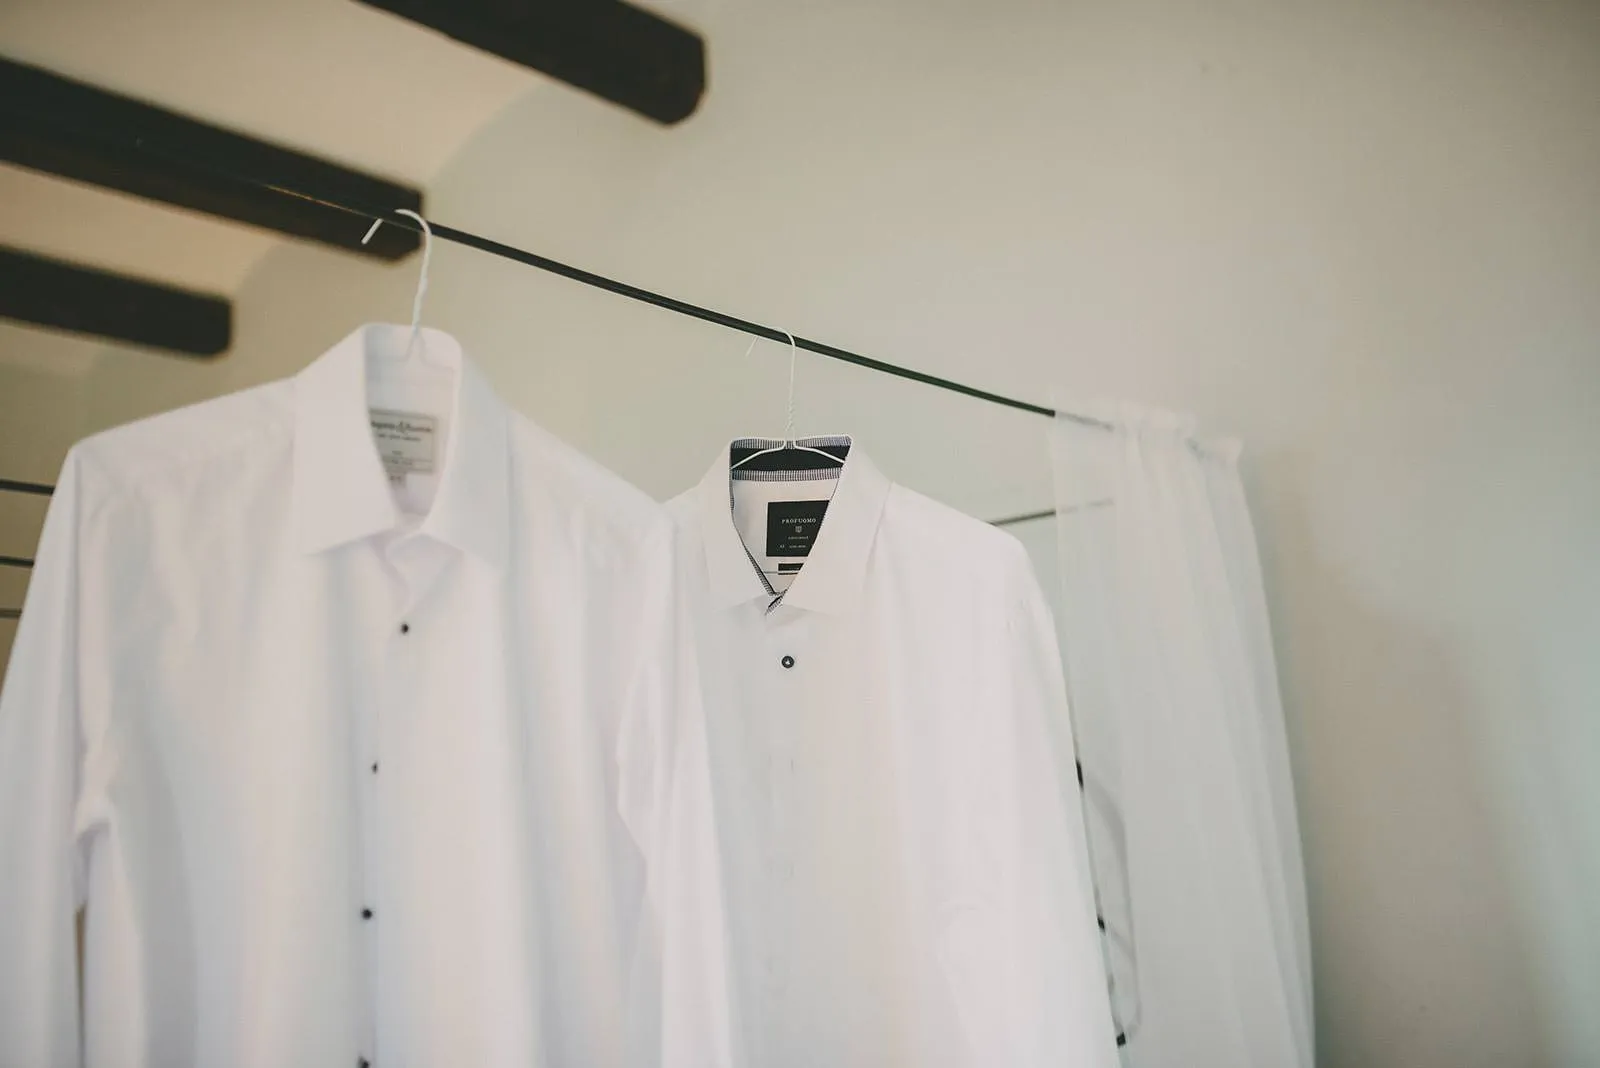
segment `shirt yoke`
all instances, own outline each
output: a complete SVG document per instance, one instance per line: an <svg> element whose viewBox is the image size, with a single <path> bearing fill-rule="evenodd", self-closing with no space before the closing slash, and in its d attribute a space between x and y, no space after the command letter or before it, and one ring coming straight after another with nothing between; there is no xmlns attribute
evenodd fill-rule
<svg viewBox="0 0 1600 1068"><path fill-rule="evenodd" d="M592 548L608 553L637 551L643 543L654 544L671 536L671 524L662 506L648 495L548 431L513 411L509 420L512 477L519 506L581 517L584 536Z"/></svg>
<svg viewBox="0 0 1600 1068"><path fill-rule="evenodd" d="M1012 592L1022 580L1032 581L1032 562L1021 542L1008 532L896 483L884 510L877 551L884 551L884 545L915 543L915 553L945 578L963 576L976 585Z"/></svg>
<svg viewBox="0 0 1600 1068"><path fill-rule="evenodd" d="M281 380L154 415L91 435L74 446L73 451L86 474L91 474L97 491L135 495L220 460L235 461L242 450L287 451L292 442L293 412L291 380Z"/></svg>

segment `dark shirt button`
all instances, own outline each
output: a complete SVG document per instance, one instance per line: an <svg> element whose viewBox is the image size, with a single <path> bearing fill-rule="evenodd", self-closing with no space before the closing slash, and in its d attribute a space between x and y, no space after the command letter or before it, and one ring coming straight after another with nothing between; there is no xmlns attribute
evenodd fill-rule
<svg viewBox="0 0 1600 1068"><path fill-rule="evenodd" d="M357 1068L371 1068L370 1063L364 1056L358 1059Z"/></svg>
<svg viewBox="0 0 1600 1068"><path fill-rule="evenodd" d="M794 667L795 662L794 657L786 655L781 658L781 665L786 669Z"/></svg>
<svg viewBox="0 0 1600 1068"><path fill-rule="evenodd" d="M372 918L374 912L369 908L362 908L361 915L364 920L368 920Z"/></svg>
<svg viewBox="0 0 1600 1068"><path fill-rule="evenodd" d="M371 772L375 774L379 771L379 764L375 762L371 766Z"/></svg>
<svg viewBox="0 0 1600 1068"><path fill-rule="evenodd" d="M405 622L401 622L399 629L401 634L405 634L409 633L410 629L409 623Z"/></svg>

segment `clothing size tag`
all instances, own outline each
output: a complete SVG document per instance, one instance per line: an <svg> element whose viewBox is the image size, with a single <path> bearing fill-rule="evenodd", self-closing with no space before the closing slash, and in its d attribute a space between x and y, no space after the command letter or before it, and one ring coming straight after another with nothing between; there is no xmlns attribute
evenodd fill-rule
<svg viewBox="0 0 1600 1068"><path fill-rule="evenodd" d="M408 473L433 474L435 467L437 418L425 414L372 409L369 413L373 438L386 473L391 481L402 481Z"/></svg>
<svg viewBox="0 0 1600 1068"><path fill-rule="evenodd" d="M807 557L814 546L829 500L814 501L781 501L768 503L766 556L771 557Z"/></svg>

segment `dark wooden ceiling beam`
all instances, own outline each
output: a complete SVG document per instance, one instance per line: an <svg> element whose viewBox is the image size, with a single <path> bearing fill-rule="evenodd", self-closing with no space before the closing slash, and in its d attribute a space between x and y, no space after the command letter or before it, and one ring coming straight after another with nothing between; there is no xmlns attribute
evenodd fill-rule
<svg viewBox="0 0 1600 1068"><path fill-rule="evenodd" d="M232 306L227 299L53 259L0 245L0 317L198 357L213 357L225 352L231 342Z"/></svg>
<svg viewBox="0 0 1600 1068"><path fill-rule="evenodd" d="M705 46L700 36L661 17L620 0L360 0L370 6L397 14L469 45L539 71L666 125L679 122L695 111L706 85Z"/></svg>
<svg viewBox="0 0 1600 1068"><path fill-rule="evenodd" d="M381 227L369 245L361 245L366 222L333 204L386 215L402 207L422 212L421 191L240 134L27 65L0 59L0 161L240 222L386 260L398 260L419 247L420 235L399 226Z"/></svg>

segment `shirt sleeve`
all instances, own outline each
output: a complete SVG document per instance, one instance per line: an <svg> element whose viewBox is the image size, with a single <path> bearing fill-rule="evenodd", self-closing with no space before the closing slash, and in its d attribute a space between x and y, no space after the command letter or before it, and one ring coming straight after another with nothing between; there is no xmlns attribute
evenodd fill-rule
<svg viewBox="0 0 1600 1068"><path fill-rule="evenodd" d="M86 836L77 829L77 814L84 806L79 769L85 747L78 701L80 483L77 458L69 454L50 504L0 700L0 886L0 1065L33 1068L78 1065L80 1033L75 922L77 909L85 903Z"/></svg>
<svg viewBox="0 0 1600 1068"><path fill-rule="evenodd" d="M976 854L985 869L987 915L973 925L969 960L986 962L972 971L986 979L986 990L970 992L978 1002L968 1022L976 1065L1004 1063L1015 1068L1115 1068L1120 1064L1094 908L1085 830L1078 791L1062 770L1073 766L1065 685L1051 616L1024 550L1018 545L1009 569L1007 625L993 637L1004 646L991 652L999 672L998 692L977 744L980 763Z"/></svg>
<svg viewBox="0 0 1600 1068"><path fill-rule="evenodd" d="M671 1068L719 1068L732 1064L732 1027L719 850L713 816L706 732L693 639L670 529L651 559L640 607L644 615L642 666L620 740L622 815L645 857L646 877L635 970L635 1004L643 1018L640 1033L648 1035L643 1048L634 1040L634 1062Z"/></svg>

